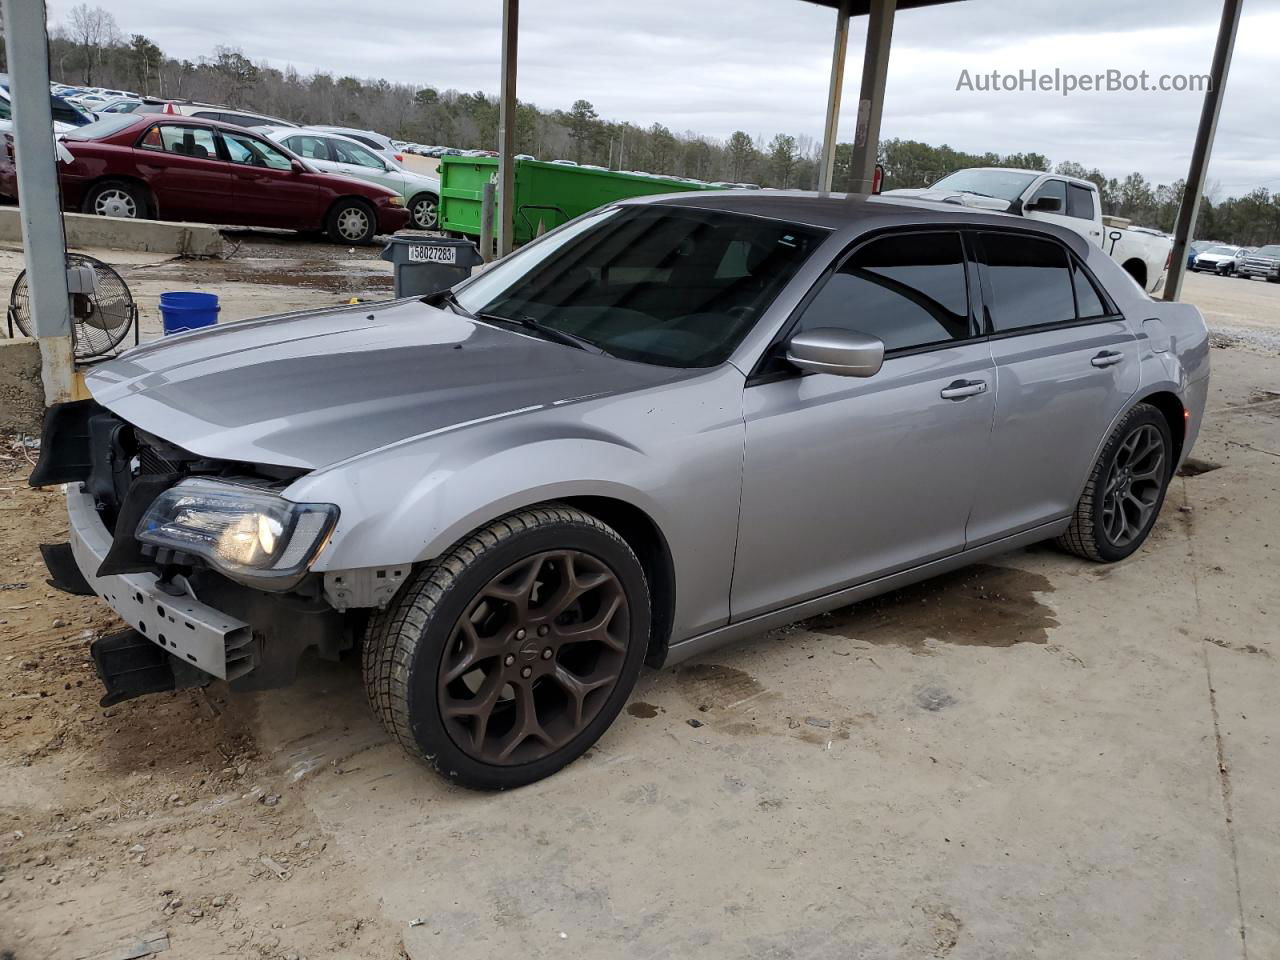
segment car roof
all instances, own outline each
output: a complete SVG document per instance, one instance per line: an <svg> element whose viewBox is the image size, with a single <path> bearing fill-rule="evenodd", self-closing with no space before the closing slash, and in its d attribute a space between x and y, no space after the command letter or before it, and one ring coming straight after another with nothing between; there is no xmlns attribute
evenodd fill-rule
<svg viewBox="0 0 1280 960"><path fill-rule="evenodd" d="M131 115L136 117L139 125L144 123L159 122L175 123L188 126L197 126L211 128L226 132L251 133L256 132L241 125L176 113L172 114L162 113L140 113ZM122 127L121 131L129 128Z"/></svg>
<svg viewBox="0 0 1280 960"><path fill-rule="evenodd" d="M730 190L726 191L696 191L630 199L622 202L626 204L656 203L665 205L723 211L828 228L838 232L864 233L873 229L927 224L953 226L957 229L985 227L1022 229L1047 234L1065 242L1083 256L1089 243L1074 231L1043 221L920 198L856 194L830 194L824 196L811 191Z"/></svg>

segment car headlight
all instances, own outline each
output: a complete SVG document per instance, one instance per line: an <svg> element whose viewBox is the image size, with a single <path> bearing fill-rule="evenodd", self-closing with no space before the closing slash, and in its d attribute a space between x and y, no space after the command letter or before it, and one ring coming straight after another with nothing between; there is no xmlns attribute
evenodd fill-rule
<svg viewBox="0 0 1280 960"><path fill-rule="evenodd" d="M339 509L331 504L304 504L291 502L267 490L238 483L191 477L160 493L145 513L134 535L140 542L200 557L233 577L258 579L293 578L302 573L322 548L337 519Z"/></svg>
<svg viewBox="0 0 1280 960"><path fill-rule="evenodd" d="M405 202L404 198L398 195L394 195L386 198L387 203L392 206L403 207L405 206Z"/></svg>

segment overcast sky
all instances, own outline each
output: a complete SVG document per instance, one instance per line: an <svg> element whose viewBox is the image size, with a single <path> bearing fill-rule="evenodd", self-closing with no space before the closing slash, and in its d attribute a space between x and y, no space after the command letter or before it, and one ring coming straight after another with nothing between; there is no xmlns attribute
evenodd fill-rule
<svg viewBox="0 0 1280 960"><path fill-rule="evenodd" d="M1111 69L1152 74L1205 73L1209 68L1220 5L1216 0L970 0L941 7L902 11L897 18L882 133L975 151L1041 151L1055 162L1070 159L1119 177L1137 169L1158 183L1184 176L1202 99L1200 93L983 93L956 91L962 69L971 73L1037 68L1090 74ZM578 97L592 101L602 117L723 137L738 128L767 138L780 131L821 139L835 12L798 0L526 0L521 7L519 96L544 108L565 108ZM446 88L497 92L499 67L499 0L306 0L131 1L106 3L124 33L145 33L170 54L198 60L220 44L239 48L254 61ZM1280 191L1280 0L1247 0L1209 178L1223 197L1261 186ZM840 139L851 140L858 93L865 18L852 26ZM75 0L48 0L51 21L63 19Z"/></svg>

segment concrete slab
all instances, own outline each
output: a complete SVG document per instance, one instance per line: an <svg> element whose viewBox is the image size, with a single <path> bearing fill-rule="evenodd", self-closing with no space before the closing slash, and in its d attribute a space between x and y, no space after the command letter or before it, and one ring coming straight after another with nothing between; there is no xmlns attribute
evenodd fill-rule
<svg viewBox="0 0 1280 960"><path fill-rule="evenodd" d="M44 399L41 375L41 358L38 344L32 340L0 340L0 433L20 433L36 436L40 434L44 405Z"/></svg>
<svg viewBox="0 0 1280 960"><path fill-rule="evenodd" d="M206 257L220 256L223 246L223 239L217 227L205 224L117 218L73 213L64 213L64 226L68 247L72 249L91 247L116 250L147 251ZM22 241L20 210L15 206L0 207L0 241Z"/></svg>

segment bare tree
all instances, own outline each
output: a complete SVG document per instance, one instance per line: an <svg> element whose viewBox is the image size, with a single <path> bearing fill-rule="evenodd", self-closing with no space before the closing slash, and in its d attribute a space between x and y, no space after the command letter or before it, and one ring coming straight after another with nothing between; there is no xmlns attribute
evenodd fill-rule
<svg viewBox="0 0 1280 960"><path fill-rule="evenodd" d="M92 85L95 68L101 68L104 49L120 41L120 31L113 15L101 7L90 7L82 2L70 10L70 33L82 59L83 78L86 85Z"/></svg>

